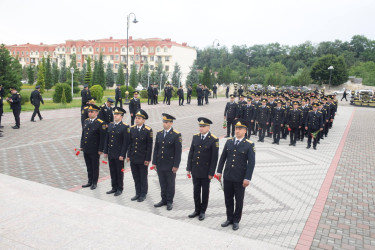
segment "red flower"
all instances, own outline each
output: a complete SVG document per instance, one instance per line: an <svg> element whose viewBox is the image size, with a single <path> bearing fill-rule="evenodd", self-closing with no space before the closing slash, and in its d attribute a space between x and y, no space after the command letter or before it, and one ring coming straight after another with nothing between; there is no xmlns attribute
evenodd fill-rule
<svg viewBox="0 0 375 250"><path fill-rule="evenodd" d="M288 131L291 131L292 130L289 126L288 129Z"/></svg>
<svg viewBox="0 0 375 250"><path fill-rule="evenodd" d="M187 176L190 180L191 177L191 174L187 174Z"/></svg>
<svg viewBox="0 0 375 250"><path fill-rule="evenodd" d="M155 168L156 167L152 166L151 165L150 170L154 170Z"/></svg>
<svg viewBox="0 0 375 250"><path fill-rule="evenodd" d="M125 172L125 169L123 168L122 167L121 172Z"/></svg>
<svg viewBox="0 0 375 250"><path fill-rule="evenodd" d="M78 156L79 156L80 152L81 151L77 151L75 155Z"/></svg>
<svg viewBox="0 0 375 250"><path fill-rule="evenodd" d="M215 173L214 177L215 179L220 180L219 178Z"/></svg>
<svg viewBox="0 0 375 250"><path fill-rule="evenodd" d="M77 151L76 147L75 149L74 147L74 151Z"/></svg>
<svg viewBox="0 0 375 250"><path fill-rule="evenodd" d="M102 160L103 165L104 164L108 164L108 162L104 160Z"/></svg>

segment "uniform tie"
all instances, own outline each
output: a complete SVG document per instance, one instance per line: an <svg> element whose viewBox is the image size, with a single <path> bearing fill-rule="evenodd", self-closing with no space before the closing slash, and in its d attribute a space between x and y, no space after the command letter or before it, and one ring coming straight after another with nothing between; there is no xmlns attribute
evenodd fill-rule
<svg viewBox="0 0 375 250"><path fill-rule="evenodd" d="M235 145L235 147L237 147L240 141L241 140L236 140Z"/></svg>
<svg viewBox="0 0 375 250"><path fill-rule="evenodd" d="M167 133L168 132L164 130L164 139L165 137Z"/></svg>

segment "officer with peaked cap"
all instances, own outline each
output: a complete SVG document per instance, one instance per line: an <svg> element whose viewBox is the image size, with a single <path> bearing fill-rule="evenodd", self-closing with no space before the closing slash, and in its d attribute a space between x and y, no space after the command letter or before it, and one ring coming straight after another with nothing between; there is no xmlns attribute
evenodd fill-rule
<svg viewBox="0 0 375 250"><path fill-rule="evenodd" d="M87 105L88 105L89 99L91 99L91 93L88 87L88 84L86 84L85 83L83 91L82 89L81 91L81 95L82 99L81 110Z"/></svg>
<svg viewBox="0 0 375 250"><path fill-rule="evenodd" d="M134 124L134 120L136 116L135 115L138 110L141 109L141 105L140 100L138 96L139 96L139 92L138 91L134 91L133 93L133 97L130 101L129 104L129 110L131 117L131 123L132 127Z"/></svg>
<svg viewBox="0 0 375 250"><path fill-rule="evenodd" d="M305 128L308 132L308 143L307 148L308 150L311 146L311 142L313 137L314 137L313 144L314 151L316 148L318 140L318 133L319 131L323 131L323 118L322 114L318 109L318 105L319 104L315 103L312 105L313 109L314 110L309 111L306 121L306 126ZM315 134L317 135L313 136L313 133Z"/></svg>
<svg viewBox="0 0 375 250"><path fill-rule="evenodd" d="M88 117L89 119L88 112L88 107L90 106L86 106L82 109L81 114L81 124L83 129L84 122ZM91 97L91 99L89 99L89 104L95 104L96 99L95 97Z"/></svg>
<svg viewBox="0 0 375 250"><path fill-rule="evenodd" d="M99 118L103 120L106 125L107 125L112 122L113 122L114 119L113 114L113 110L112 106L114 102L115 101L111 98L107 98L107 101L100 107Z"/></svg>
<svg viewBox="0 0 375 250"><path fill-rule="evenodd" d="M43 119L41 115L39 110L40 104L40 103L44 104L44 102L42 96L40 92L40 87L41 86L37 85L35 90L31 93L30 97L30 101L33 106L34 104L34 111L31 118L31 122L35 122L34 117L35 117L37 113L40 120L42 120Z"/></svg>
<svg viewBox="0 0 375 250"><path fill-rule="evenodd" d="M228 121L227 122L227 136L225 137L229 137L231 135L234 136L234 134L235 126L234 128L235 121L239 116L240 112L239 107L237 103L235 103L235 95L231 94L230 97L230 102L227 102L224 113L224 120ZM230 134L231 130L232 127L232 133Z"/></svg>
<svg viewBox="0 0 375 250"><path fill-rule="evenodd" d="M122 104L121 88L121 85L119 84L116 85L115 96L115 106L116 108L119 102L119 106L122 108L123 107Z"/></svg>
<svg viewBox="0 0 375 250"><path fill-rule="evenodd" d="M10 108L12 109L15 120L15 126L12 126L13 129L19 129L20 127L20 122L21 104L21 96L17 91L15 87L12 87L10 88L12 96L6 99L10 104Z"/></svg>

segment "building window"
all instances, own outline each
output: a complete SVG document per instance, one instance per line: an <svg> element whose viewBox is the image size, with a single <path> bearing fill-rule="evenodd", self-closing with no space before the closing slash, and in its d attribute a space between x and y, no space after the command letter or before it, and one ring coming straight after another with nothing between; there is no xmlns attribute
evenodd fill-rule
<svg viewBox="0 0 375 250"><path fill-rule="evenodd" d="M122 47L121 51L124 52L126 51L126 48L124 47Z"/></svg>
<svg viewBox="0 0 375 250"><path fill-rule="evenodd" d="M154 56L150 56L150 61L153 62L154 60Z"/></svg>
<svg viewBox="0 0 375 250"><path fill-rule="evenodd" d="M166 56L165 59L166 62L169 62L169 56Z"/></svg>
<svg viewBox="0 0 375 250"><path fill-rule="evenodd" d="M139 55L136 55L136 61L139 61Z"/></svg>
<svg viewBox="0 0 375 250"><path fill-rule="evenodd" d="M70 52L70 48L68 47L66 48L66 52L70 53L68 52Z"/></svg>
<svg viewBox="0 0 375 250"><path fill-rule="evenodd" d="M77 59L80 60L81 60L81 55L77 55Z"/></svg>
<svg viewBox="0 0 375 250"><path fill-rule="evenodd" d="M102 57L103 61L106 60L106 56L104 54Z"/></svg>
<svg viewBox="0 0 375 250"><path fill-rule="evenodd" d="M144 48L143 46L142 51L143 52L145 53L147 51L145 46Z"/></svg>
<svg viewBox="0 0 375 250"><path fill-rule="evenodd" d="M119 55L116 55L115 57L117 62L119 59Z"/></svg>
<svg viewBox="0 0 375 250"><path fill-rule="evenodd" d="M32 56L33 55L33 51L31 51L30 55Z"/></svg>
<svg viewBox="0 0 375 250"><path fill-rule="evenodd" d="M158 56L158 62L162 62L162 57L160 56Z"/></svg>
<svg viewBox="0 0 375 250"><path fill-rule="evenodd" d="M62 48L62 52L66 51L65 50L65 48Z"/></svg>
<svg viewBox="0 0 375 250"><path fill-rule="evenodd" d="M150 47L149 49L151 54L152 53L154 52L154 47Z"/></svg>
<svg viewBox="0 0 375 250"><path fill-rule="evenodd" d="M96 48L96 52L98 53L99 52L99 48Z"/></svg>
<svg viewBox="0 0 375 250"><path fill-rule="evenodd" d="M166 47L164 47L164 52L168 52L168 48Z"/></svg>
<svg viewBox="0 0 375 250"><path fill-rule="evenodd" d="M112 52L112 47L109 47L108 50L108 52Z"/></svg>
<svg viewBox="0 0 375 250"><path fill-rule="evenodd" d="M89 52L92 52L92 47L90 47L89 50Z"/></svg>
<svg viewBox="0 0 375 250"><path fill-rule="evenodd" d="M133 52L133 48L131 47L129 47L129 52Z"/></svg>
<svg viewBox="0 0 375 250"><path fill-rule="evenodd" d="M116 52L118 52L118 48L116 46L115 51Z"/></svg>
<svg viewBox="0 0 375 250"><path fill-rule="evenodd" d="M24 56L24 52L22 52L22 56Z"/></svg>
<svg viewBox="0 0 375 250"><path fill-rule="evenodd" d="M27 62L29 62L29 58L27 58Z"/></svg>
<svg viewBox="0 0 375 250"><path fill-rule="evenodd" d="M154 70L154 65L150 65L150 70Z"/></svg>
<svg viewBox="0 0 375 250"><path fill-rule="evenodd" d="M169 66L167 64L165 67L165 71L169 72L167 71L169 71Z"/></svg>
<svg viewBox="0 0 375 250"><path fill-rule="evenodd" d="M134 56L130 56L130 61L134 61Z"/></svg>
<svg viewBox="0 0 375 250"><path fill-rule="evenodd" d="M159 52L160 52L160 47L157 47L156 51Z"/></svg>
<svg viewBox="0 0 375 250"><path fill-rule="evenodd" d="M114 59L113 55L110 55L110 60L113 60Z"/></svg>
<svg viewBox="0 0 375 250"><path fill-rule="evenodd" d="M86 47L83 47L82 51L85 52L86 52Z"/></svg>
<svg viewBox="0 0 375 250"><path fill-rule="evenodd" d="M105 52L105 48L101 48L101 52Z"/></svg>
<svg viewBox="0 0 375 250"><path fill-rule="evenodd" d="M136 53L139 53L140 51L140 47L136 47Z"/></svg>
<svg viewBox="0 0 375 250"><path fill-rule="evenodd" d="M115 69L118 69L118 64L113 65L115 66Z"/></svg>
<svg viewBox="0 0 375 250"><path fill-rule="evenodd" d="M75 52L75 47L73 47L72 50L72 52Z"/></svg>
<svg viewBox="0 0 375 250"><path fill-rule="evenodd" d="M45 50L44 55L47 56L47 52ZM18 53L17 52L17 54L18 54Z"/></svg>

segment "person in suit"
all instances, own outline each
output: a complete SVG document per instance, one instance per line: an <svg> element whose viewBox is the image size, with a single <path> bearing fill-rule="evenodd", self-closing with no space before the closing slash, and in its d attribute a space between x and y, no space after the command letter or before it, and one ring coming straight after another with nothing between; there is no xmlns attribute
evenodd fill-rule
<svg viewBox="0 0 375 250"><path fill-rule="evenodd" d="M204 86L203 92L204 94L205 103L206 105L209 104L208 98L209 96L210 91L207 86Z"/></svg>
<svg viewBox="0 0 375 250"><path fill-rule="evenodd" d="M230 137L231 127L232 129L232 134L231 132L232 137L234 136L234 132L235 128L234 124L239 115L238 105L239 104L235 103L235 95L231 94L230 97L230 102L227 102L224 113L224 120L228 121L227 122L227 136L225 137Z"/></svg>
<svg viewBox="0 0 375 250"><path fill-rule="evenodd" d="M227 218L225 222L221 224L222 227L226 227L233 223L233 230L238 230L240 221L242 216L243 204L245 188L249 186L253 173L255 165L255 148L253 142L245 138L248 125L246 121L242 119L239 119L236 124L236 133L235 137L227 140L222 152L217 169L217 175L220 181L221 180L223 171L224 168L224 193Z"/></svg>
<svg viewBox="0 0 375 250"><path fill-rule="evenodd" d="M112 122L108 125L108 129L105 137L104 150L104 158L108 158L111 179L111 183L112 189L105 193L110 194L114 194L114 196L118 196L122 194L123 190L124 164L125 159L130 137L129 131L129 127L127 124L122 122L123 117L126 112L123 108L119 107L115 107L113 112L114 114L114 122Z"/></svg>
<svg viewBox="0 0 375 250"><path fill-rule="evenodd" d="M306 118L306 123L305 121L306 126L305 128L308 132L308 140L307 149L311 148L312 137L312 133L316 132L317 131L323 131L323 119L322 114L318 109L319 104L315 103L313 103L312 108L314 110L309 111L308 115ZM316 150L318 139L318 135L314 137L313 144L313 149Z"/></svg>
<svg viewBox="0 0 375 250"><path fill-rule="evenodd" d="M89 119L88 112L88 107L90 106L86 106L82 109L81 114L81 124L83 129L84 123L84 122L88 117ZM89 99L89 104L96 104L95 101L96 103L96 99L95 97L91 97L90 101Z"/></svg>
<svg viewBox="0 0 375 250"><path fill-rule="evenodd" d="M34 111L31 118L31 122L35 122L34 117L35 119L36 114L38 114L39 119L42 120L43 118L40 113L39 109L40 105L40 103L44 104L44 102L42 96L40 92L40 87L41 86L37 85L35 90L31 93L30 98L30 102L34 107Z"/></svg>
<svg viewBox="0 0 375 250"><path fill-rule="evenodd" d="M15 126L12 126L13 129L19 129L20 127L20 122L21 104L21 96L17 91L15 87L11 87L10 89L11 91L11 95L10 97L6 99L10 104L10 108L12 109L15 120Z"/></svg>
<svg viewBox="0 0 375 250"><path fill-rule="evenodd" d="M202 106L203 104L203 91L202 86L203 85L199 84L196 89L197 96L198 106Z"/></svg>
<svg viewBox="0 0 375 250"><path fill-rule="evenodd" d="M296 143L299 132L299 130L302 124L301 118L301 114L302 112L298 107L298 103L297 101L293 101L293 108L289 113L288 117L287 118L287 127L291 129L290 134L290 142L289 146L296 146Z"/></svg>
<svg viewBox="0 0 375 250"><path fill-rule="evenodd" d="M156 104L154 105L158 104L158 85L156 84L154 84L153 93L153 104Z"/></svg>
<svg viewBox="0 0 375 250"><path fill-rule="evenodd" d="M266 105L268 100L264 99L261 102L262 105L261 106L257 108L256 117L256 122L258 123L259 129L259 138L258 142L264 142L265 133L268 125L269 125L270 121L271 113L271 109L270 107Z"/></svg>
<svg viewBox="0 0 375 250"><path fill-rule="evenodd" d="M173 122L176 118L168 114L163 113L163 130L159 131L156 136L154 149L153 160L153 167L157 172L161 189L161 201L153 206L159 207L167 205L167 210L173 210L173 201L175 193L175 183L176 173L178 170L180 164L182 151L182 140L181 133L172 128Z"/></svg>
<svg viewBox="0 0 375 250"><path fill-rule="evenodd" d="M226 97L228 100L229 94L229 84L226 88Z"/></svg>
<svg viewBox="0 0 375 250"><path fill-rule="evenodd" d="M115 101L111 98L107 98L107 100L100 108L99 115L98 115L100 119L104 121L104 123L108 126L109 123L113 122L114 119L113 114L113 110L112 106L114 102Z"/></svg>
<svg viewBox="0 0 375 250"><path fill-rule="evenodd" d="M191 102L192 91L192 87L193 86L189 85L187 91L187 104L190 104Z"/></svg>
<svg viewBox="0 0 375 250"><path fill-rule="evenodd" d="M167 100L168 92L168 85L165 85L164 88L164 95L163 104L165 104Z"/></svg>
<svg viewBox="0 0 375 250"><path fill-rule="evenodd" d="M88 106L88 100L91 99L91 93L88 87L88 84L86 84L85 83L84 88L81 92L81 99L82 97L81 103L82 101L81 107L81 111L87 104Z"/></svg>
<svg viewBox="0 0 375 250"><path fill-rule="evenodd" d="M131 117L131 123L132 127L134 124L134 120L136 116L135 115L140 108L141 110L141 106L140 99L138 97L139 93L138 91L134 91L133 94L133 98L130 100L129 105L129 109Z"/></svg>
<svg viewBox="0 0 375 250"><path fill-rule="evenodd" d="M184 94L182 86L181 85L177 92L177 94L179 97L179 106L185 106L183 105L184 101Z"/></svg>
<svg viewBox="0 0 375 250"><path fill-rule="evenodd" d="M115 97L116 103L115 101L115 106L116 108L119 102L119 107L121 108L123 107L122 104L123 106L122 102L121 89L121 85L119 84L115 85L117 86L115 92Z"/></svg>
<svg viewBox="0 0 375 250"><path fill-rule="evenodd" d="M187 166L187 174L192 174L194 190L193 192L195 208L194 212L187 217L192 218L199 216L199 220L205 220L205 213L207 209L209 198L209 193L210 183L215 173L218 158L219 144L219 139L214 135L210 131L211 120L203 117L198 117L199 127L199 133L194 135L192 141L188 157Z"/></svg>
<svg viewBox="0 0 375 250"><path fill-rule="evenodd" d="M239 96L243 95L244 89L243 91L242 86L240 86L240 88L238 90L238 94Z"/></svg>
<svg viewBox="0 0 375 250"><path fill-rule="evenodd" d="M272 144L275 144L279 145L281 128L284 126L285 114L285 109L286 108L282 107L282 103L281 100L277 100L276 102L275 100L276 106L271 113L271 126L273 129L273 140Z"/></svg>
<svg viewBox="0 0 375 250"><path fill-rule="evenodd" d="M169 105L170 105L170 103L173 93L173 86L169 83L168 83L167 91L166 95L167 93L167 97L166 104Z"/></svg>
<svg viewBox="0 0 375 250"><path fill-rule="evenodd" d="M147 89L148 99L148 105L153 105L154 100L153 93L153 84L150 84Z"/></svg>
<svg viewBox="0 0 375 250"><path fill-rule="evenodd" d="M215 84L212 89L213 93L213 94L212 98L216 98L217 100L217 88L216 84Z"/></svg>
<svg viewBox="0 0 375 250"><path fill-rule="evenodd" d="M148 167L151 160L153 137L153 133L152 128L144 124L148 118L148 114L144 110L140 109L135 115L135 125L131 126L130 131L130 140L128 152L128 156L127 161L130 161L133 179L135 184L136 195L130 199L133 201L143 202L146 198L148 191Z"/></svg>
<svg viewBox="0 0 375 250"><path fill-rule="evenodd" d="M100 156L104 150L104 144L107 127L105 123L100 119L98 117L99 107L91 103L88 108L89 118L85 120L83 129L81 139L80 147L83 152L88 174L88 183L81 186L84 188L90 187L92 190L96 189L99 175L99 164Z"/></svg>
<svg viewBox="0 0 375 250"><path fill-rule="evenodd" d="M249 125L248 128L248 130L246 134L246 138L249 139L250 139L253 129L255 119L256 111L255 107L252 104L252 99L249 95L247 98L247 103L243 106L242 107L242 113L240 117L247 121Z"/></svg>

